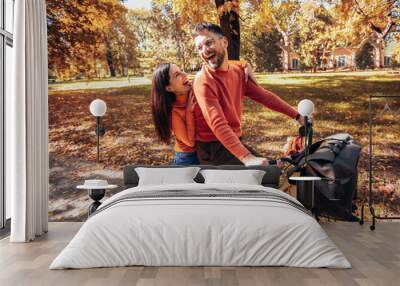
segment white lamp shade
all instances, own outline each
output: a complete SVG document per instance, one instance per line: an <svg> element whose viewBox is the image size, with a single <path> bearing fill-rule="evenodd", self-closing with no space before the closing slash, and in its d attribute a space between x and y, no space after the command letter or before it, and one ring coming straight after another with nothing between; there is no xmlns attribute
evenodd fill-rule
<svg viewBox="0 0 400 286"><path fill-rule="evenodd" d="M90 111L93 116L99 117L103 116L106 112L107 108L106 104L103 100L99 99L95 99L97 100L93 100L90 105Z"/></svg>
<svg viewBox="0 0 400 286"><path fill-rule="evenodd" d="M298 105L298 111L300 115L305 116L310 116L314 111L314 104L311 100L305 99L303 100L301 100Z"/></svg>

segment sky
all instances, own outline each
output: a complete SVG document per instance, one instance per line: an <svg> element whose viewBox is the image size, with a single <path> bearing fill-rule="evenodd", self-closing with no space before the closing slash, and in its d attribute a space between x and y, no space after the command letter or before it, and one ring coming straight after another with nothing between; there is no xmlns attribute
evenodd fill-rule
<svg viewBox="0 0 400 286"><path fill-rule="evenodd" d="M150 9L151 5L151 0L128 0L126 1L125 2L125 6L127 6L129 8L145 8Z"/></svg>

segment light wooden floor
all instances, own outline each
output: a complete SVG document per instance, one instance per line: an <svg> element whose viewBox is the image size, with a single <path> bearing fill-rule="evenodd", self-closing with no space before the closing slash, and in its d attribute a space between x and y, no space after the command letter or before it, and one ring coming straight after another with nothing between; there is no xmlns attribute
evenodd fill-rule
<svg viewBox="0 0 400 286"><path fill-rule="evenodd" d="M375 232L369 230L368 225L360 226L356 223L331 222L323 224L324 228L351 262L354 268L348 270L332 269L310 269L279 267L133 267L78 270L48 270L49 264L73 236L80 227L82 223L50 223L49 233L38 240L28 244L10 244L7 238L0 241L0 286L35 285L69 286L104 285L130 285L143 286L164 285L168 286L191 285L223 285L230 286L241 285L245 286L278 285L378 285L386 286L400 285L400 223L379 223Z"/></svg>

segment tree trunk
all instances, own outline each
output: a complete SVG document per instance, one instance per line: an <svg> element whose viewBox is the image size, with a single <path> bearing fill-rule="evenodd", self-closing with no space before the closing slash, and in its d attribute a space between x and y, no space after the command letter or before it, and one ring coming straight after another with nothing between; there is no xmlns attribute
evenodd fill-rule
<svg viewBox="0 0 400 286"><path fill-rule="evenodd" d="M287 46L280 46L281 49L283 54L282 60L283 68L284 72L288 72L289 70L289 63L290 59L289 54L289 47Z"/></svg>
<svg viewBox="0 0 400 286"><path fill-rule="evenodd" d="M380 68L383 67L383 48L384 50L383 44L383 40L379 38L373 43L373 45L375 53L375 66L376 68Z"/></svg>
<svg viewBox="0 0 400 286"><path fill-rule="evenodd" d="M112 77L116 77L116 72L114 64L113 56L111 51L111 47L109 42L108 39L105 39L106 46L107 50L106 53L106 57L107 63L109 67L110 75Z"/></svg>
<svg viewBox="0 0 400 286"><path fill-rule="evenodd" d="M351 66L352 70L356 70L357 69L356 58L356 54L353 50L351 56Z"/></svg>
<svg viewBox="0 0 400 286"><path fill-rule="evenodd" d="M129 68L127 54L123 51L121 51L120 61L121 65L121 73L123 77L127 76L127 75L129 72Z"/></svg>
<svg viewBox="0 0 400 286"><path fill-rule="evenodd" d="M176 45L177 51L177 57L180 64L183 68L183 70L186 70L186 63L183 46L182 33L180 21L179 16L176 12L174 15L174 22L175 26L174 33L174 37Z"/></svg>
<svg viewBox="0 0 400 286"><path fill-rule="evenodd" d="M109 67L110 75L111 77L115 77L116 75L115 66L114 68L113 60L113 56L111 51L109 50L107 50L106 55L107 63Z"/></svg>
<svg viewBox="0 0 400 286"><path fill-rule="evenodd" d="M317 72L318 58L318 52L317 50L313 52L313 57L312 72L315 73Z"/></svg>
<svg viewBox="0 0 400 286"><path fill-rule="evenodd" d="M239 10L238 1L226 0L215 0L215 2L219 16L220 24L222 30L224 34L228 40L228 59L233 60L240 60L240 26L238 10ZM227 2L232 2L233 9L229 11L225 11L223 6Z"/></svg>
<svg viewBox="0 0 400 286"><path fill-rule="evenodd" d="M279 32L281 35L282 36L281 43L279 46L281 48L283 55L282 60L284 73L289 71L290 53L290 48L289 37L287 33L285 33L277 23L276 26L276 27Z"/></svg>

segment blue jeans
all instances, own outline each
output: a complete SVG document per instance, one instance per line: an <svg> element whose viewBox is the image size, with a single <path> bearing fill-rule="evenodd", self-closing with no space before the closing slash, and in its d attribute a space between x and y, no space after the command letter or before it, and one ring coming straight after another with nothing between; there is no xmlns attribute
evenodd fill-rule
<svg viewBox="0 0 400 286"><path fill-rule="evenodd" d="M173 161L173 165L198 165L199 163L196 152L176 152Z"/></svg>

